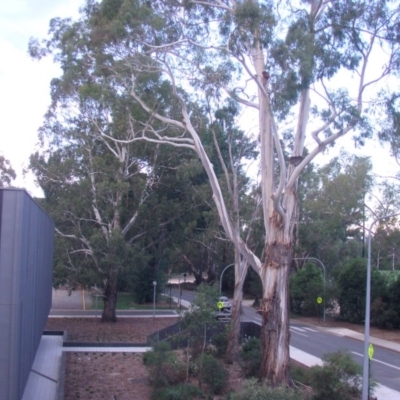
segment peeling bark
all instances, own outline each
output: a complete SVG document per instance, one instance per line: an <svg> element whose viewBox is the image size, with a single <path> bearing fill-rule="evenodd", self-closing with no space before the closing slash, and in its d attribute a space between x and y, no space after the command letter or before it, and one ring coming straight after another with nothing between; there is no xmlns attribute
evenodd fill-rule
<svg viewBox="0 0 400 400"><path fill-rule="evenodd" d="M234 294L234 298L232 301L232 309L230 330L228 338L228 343L226 356L226 360L229 364L235 362L238 358L240 346L239 340L240 336L240 317L242 313L242 305L243 293L242 288L243 284L242 282L240 289L235 288Z"/></svg>
<svg viewBox="0 0 400 400"><path fill-rule="evenodd" d="M261 344L261 360L260 379L265 379L275 386L280 385L289 385L290 381L289 370L289 363L290 359L289 350L289 342L290 338L289 325L289 298L288 281L291 259L291 250L290 246L283 244L274 244L267 247L266 251L267 257L261 271L265 278L263 292L263 298L261 302L262 327L260 340Z"/></svg>

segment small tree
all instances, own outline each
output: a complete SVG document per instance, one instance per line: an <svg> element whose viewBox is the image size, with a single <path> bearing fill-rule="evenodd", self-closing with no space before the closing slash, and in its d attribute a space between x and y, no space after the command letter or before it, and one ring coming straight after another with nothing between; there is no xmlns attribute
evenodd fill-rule
<svg viewBox="0 0 400 400"><path fill-rule="evenodd" d="M219 323L216 318L218 298L219 294L217 288L204 283L198 287L198 288L194 299L191 306L191 310L184 315L182 322L183 329L186 329L188 337L187 360L187 373L189 373L189 348L191 348L191 354L195 359L199 354L200 356L199 374L202 375L203 359L207 344L207 329L217 326Z"/></svg>
<svg viewBox="0 0 400 400"><path fill-rule="evenodd" d="M196 335L191 339L197 342L200 340L204 349L206 345L206 337L205 332L208 327L216 326L218 322L216 319L217 308L219 293L216 287L203 283L198 288L191 306L191 310L184 315L182 322L183 328L187 329L190 333Z"/></svg>

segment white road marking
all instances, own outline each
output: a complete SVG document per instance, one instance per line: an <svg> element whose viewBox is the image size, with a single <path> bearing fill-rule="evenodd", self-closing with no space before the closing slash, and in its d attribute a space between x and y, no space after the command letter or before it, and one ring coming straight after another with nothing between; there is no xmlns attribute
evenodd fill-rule
<svg viewBox="0 0 400 400"><path fill-rule="evenodd" d="M306 331L302 328L297 327L295 326L291 326L290 329L295 330L300 332L304 332Z"/></svg>
<svg viewBox="0 0 400 400"><path fill-rule="evenodd" d="M374 358L373 357L372 361L377 362L390 367L395 369L400 370L400 368L395 366L382 361L378 360ZM363 354L358 353L353 351L352 353L361 357L363 357Z"/></svg>
<svg viewBox="0 0 400 400"><path fill-rule="evenodd" d="M292 329L291 327L290 330L290 331L298 335L305 336L303 337L308 337L308 336L304 334Z"/></svg>
<svg viewBox="0 0 400 400"><path fill-rule="evenodd" d="M303 329L313 332L318 332L318 330L311 328L307 327L303 327Z"/></svg>

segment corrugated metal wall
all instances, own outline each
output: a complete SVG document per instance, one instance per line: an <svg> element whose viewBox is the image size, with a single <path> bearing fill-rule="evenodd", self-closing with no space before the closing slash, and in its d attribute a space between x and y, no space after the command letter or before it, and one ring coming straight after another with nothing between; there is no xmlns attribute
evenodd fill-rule
<svg viewBox="0 0 400 400"><path fill-rule="evenodd" d="M54 224L52 220L24 189L0 188L0 397L9 400L20 400L23 394L48 315L51 307L53 258Z"/></svg>

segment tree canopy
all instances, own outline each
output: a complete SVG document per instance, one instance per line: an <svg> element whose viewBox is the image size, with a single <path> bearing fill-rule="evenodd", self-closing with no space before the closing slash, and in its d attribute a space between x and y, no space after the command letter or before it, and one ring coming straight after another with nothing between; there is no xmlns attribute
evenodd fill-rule
<svg viewBox="0 0 400 400"><path fill-rule="evenodd" d="M11 165L10 161L3 156L0 156L0 187L6 187L11 185L12 181L16 178L16 174Z"/></svg>

